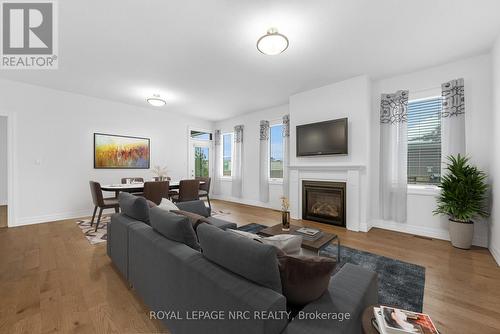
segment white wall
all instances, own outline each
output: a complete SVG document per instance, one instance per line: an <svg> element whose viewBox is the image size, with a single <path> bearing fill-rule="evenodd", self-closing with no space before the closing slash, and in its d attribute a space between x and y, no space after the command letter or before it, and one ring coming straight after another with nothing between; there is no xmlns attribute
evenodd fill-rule
<svg viewBox="0 0 500 334"><path fill-rule="evenodd" d="M276 209L280 209L280 198L282 195L282 184L270 184L270 199L269 203L263 203L259 201L259 161L260 131L260 120L277 121L281 120L283 116L289 113L288 104L280 106L253 112L244 115L215 123L214 129L220 129L222 133L229 132L233 132L234 125L244 125L243 164L243 194L242 198L235 198L231 196L231 179L224 179L221 183L221 194L213 197L241 203L266 207Z"/></svg>
<svg viewBox="0 0 500 334"><path fill-rule="evenodd" d="M150 179L154 175L148 170L101 170L93 169L93 133L97 132L147 137L151 139L151 165L166 165L174 179L187 176L188 146L188 126L212 128L213 123L198 120L169 112L168 105L157 110L152 110L80 95L4 80L0 80L0 111L14 113L15 121L14 131L15 169L14 190L15 218L9 225L19 225L63 219L91 214L91 200L88 182L93 179L104 184L119 183L122 176L140 176Z"/></svg>
<svg viewBox="0 0 500 334"><path fill-rule="evenodd" d="M369 121L371 96L370 92L370 79L366 76L361 76L290 96L290 165L319 165L349 163L367 164L368 160ZM348 155L296 157L296 126L309 123L338 119L348 117Z"/></svg>
<svg viewBox="0 0 500 334"><path fill-rule="evenodd" d="M492 149L490 147L490 152L492 151L493 165L491 175L493 180L494 186L492 190L492 213L490 221L490 240L489 249L500 266L500 35L496 41L492 53L493 92L493 136L494 134Z"/></svg>
<svg viewBox="0 0 500 334"><path fill-rule="evenodd" d="M0 205L6 205L8 201L7 200L7 176L8 178L7 171L7 117L0 116Z"/></svg>
<svg viewBox="0 0 500 334"><path fill-rule="evenodd" d="M473 163L488 173L492 170L490 164L492 133L491 125L492 117L491 61L490 54L475 57L420 71L374 81L373 85L372 110L373 114L371 128L372 128L371 137L372 148L370 156L371 163L374 167L369 175L372 184L371 191L371 206L370 210L374 226L391 229L443 239L449 239L446 217L432 216L432 211L435 207L435 197L436 192L426 191L422 193L410 192L408 196L408 219L406 224L401 224L379 220L379 203L378 199L379 187L378 183L380 142L379 133L380 129L379 124L380 95L402 89L410 89L410 98L421 97L427 93L439 92L441 83L458 78L465 78L466 128L466 150ZM477 221L475 225L474 245L487 246L488 234L488 227L486 221Z"/></svg>

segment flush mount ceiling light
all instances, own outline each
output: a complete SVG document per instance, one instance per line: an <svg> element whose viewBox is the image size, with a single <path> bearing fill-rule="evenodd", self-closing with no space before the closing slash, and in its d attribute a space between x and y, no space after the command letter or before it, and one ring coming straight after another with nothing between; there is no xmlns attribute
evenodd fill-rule
<svg viewBox="0 0 500 334"><path fill-rule="evenodd" d="M158 107L164 106L166 103L166 101L157 94L155 94L152 96L147 98L146 101L153 106Z"/></svg>
<svg viewBox="0 0 500 334"><path fill-rule="evenodd" d="M279 31L275 28L268 29L267 34L259 38L257 42L257 49L262 53L268 55L277 55L282 53L288 48L289 44L288 38L284 35L277 32Z"/></svg>

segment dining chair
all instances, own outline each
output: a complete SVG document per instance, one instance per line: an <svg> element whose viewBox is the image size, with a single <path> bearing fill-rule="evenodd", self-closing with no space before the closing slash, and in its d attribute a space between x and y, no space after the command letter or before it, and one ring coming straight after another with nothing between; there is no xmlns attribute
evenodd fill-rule
<svg viewBox="0 0 500 334"><path fill-rule="evenodd" d="M117 197L111 198L104 198L102 191L101 186L98 182L90 181L89 183L93 202L94 206L95 206L91 222L91 228L93 225L98 208L99 208L99 212L95 229L96 233L101 219L102 213L104 209L114 209L117 214L119 211L119 205Z"/></svg>
<svg viewBox="0 0 500 334"><path fill-rule="evenodd" d="M195 179L188 180L181 180L179 183L179 191L177 195L172 195L172 200L175 202L179 202L190 201L199 199L199 193L200 181Z"/></svg>
<svg viewBox="0 0 500 334"><path fill-rule="evenodd" d="M199 197L202 198L206 197L208 202L209 207L211 208L211 205L209 196L211 181L211 177L196 177L195 179L200 181L199 190Z"/></svg>
<svg viewBox="0 0 500 334"><path fill-rule="evenodd" d="M163 198L169 198L169 181L154 181L152 182L145 182L144 184L143 197L153 202L157 205L159 205Z"/></svg>

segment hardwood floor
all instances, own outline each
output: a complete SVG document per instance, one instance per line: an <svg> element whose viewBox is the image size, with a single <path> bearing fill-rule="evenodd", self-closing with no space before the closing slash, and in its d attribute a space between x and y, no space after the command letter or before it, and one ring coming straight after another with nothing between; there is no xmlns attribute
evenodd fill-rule
<svg viewBox="0 0 500 334"><path fill-rule="evenodd" d="M5 205L1 205L3 206L0 206L0 228L2 228L7 227L8 223L8 212L7 208L9 208Z"/></svg>
<svg viewBox="0 0 500 334"><path fill-rule="evenodd" d="M150 320L145 307L112 266L106 254L105 244L90 245L72 219L71 220L0 230L0 333L169 333L159 322ZM337 233L344 245L382 255L425 266L426 272L424 311L430 314L443 333L500 333L500 270L486 248L475 248L469 251L454 249L448 242L424 239L405 234L373 228L369 233L358 233L311 222L303 222L308 226L316 226ZM226 213L222 218L243 225L250 223L269 225L279 224L280 214L276 211L213 200L213 207Z"/></svg>

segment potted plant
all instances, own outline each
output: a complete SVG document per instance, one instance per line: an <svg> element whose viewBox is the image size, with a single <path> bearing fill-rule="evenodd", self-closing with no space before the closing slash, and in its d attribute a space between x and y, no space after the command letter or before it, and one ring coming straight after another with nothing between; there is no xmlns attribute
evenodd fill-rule
<svg viewBox="0 0 500 334"><path fill-rule="evenodd" d="M289 202L288 198L284 196L283 196L279 199L281 199L282 215L282 230L285 231L289 231L290 229L290 219Z"/></svg>
<svg viewBox="0 0 500 334"><path fill-rule="evenodd" d="M472 219L475 217L487 217L486 203L488 188L486 181L487 175L476 167L469 164L469 158L462 156L460 155L448 157L449 162L446 168L446 175L442 176L439 186L441 193L437 200L437 207L434 211L434 214L443 214L449 216L449 230L451 242L454 247L465 249L470 249L472 242L474 227Z"/></svg>
<svg viewBox="0 0 500 334"><path fill-rule="evenodd" d="M153 178L156 181L163 181L168 180L167 173L167 167L162 167L157 165L152 168L152 172L157 176Z"/></svg>

